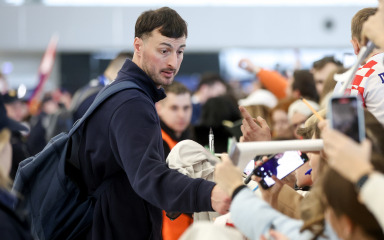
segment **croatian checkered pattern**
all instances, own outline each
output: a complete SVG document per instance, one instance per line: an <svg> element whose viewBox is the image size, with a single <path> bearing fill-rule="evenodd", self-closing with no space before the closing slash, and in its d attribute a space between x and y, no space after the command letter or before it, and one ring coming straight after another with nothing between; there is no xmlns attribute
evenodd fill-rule
<svg viewBox="0 0 384 240"><path fill-rule="evenodd" d="M367 108L383 125L384 123L384 67L383 63L384 53L380 53L373 56L368 59L366 64L361 67L357 70L356 74L351 86L347 88L346 92L348 92L352 95L360 95L363 102L363 106Z"/></svg>
<svg viewBox="0 0 384 240"><path fill-rule="evenodd" d="M375 66L379 63L375 60L371 60L357 70L354 80L353 80L351 88L347 88L346 92L347 90L352 95L360 95L360 96L363 101L364 107L365 105L364 92L366 84L366 82L369 78L375 71Z"/></svg>

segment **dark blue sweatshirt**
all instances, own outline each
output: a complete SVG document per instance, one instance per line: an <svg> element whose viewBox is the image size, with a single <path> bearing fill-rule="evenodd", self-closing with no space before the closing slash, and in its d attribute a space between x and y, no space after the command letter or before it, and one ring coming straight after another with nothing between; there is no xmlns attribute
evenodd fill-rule
<svg viewBox="0 0 384 240"><path fill-rule="evenodd" d="M127 60L120 71L116 81L133 81L141 87L143 91L136 89L130 89L124 90L112 96L100 106L85 123L79 153L82 174L89 192L93 192L104 180L118 176L96 202L93 225L88 234L86 239L161 239L162 209L168 211L189 212L212 211L211 202L211 191L215 184L201 179L192 179L168 168L165 162L159 118L154 103L166 97L162 89L157 89L153 81L135 64L131 61Z"/></svg>

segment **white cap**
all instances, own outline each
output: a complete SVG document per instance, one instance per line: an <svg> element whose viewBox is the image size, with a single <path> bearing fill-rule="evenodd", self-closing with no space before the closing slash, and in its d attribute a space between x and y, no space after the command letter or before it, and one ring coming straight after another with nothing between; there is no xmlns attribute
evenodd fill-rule
<svg viewBox="0 0 384 240"><path fill-rule="evenodd" d="M304 115L308 117L312 115L313 114L309 107L301 100L299 100L301 99L297 100L290 105L288 109L288 119L291 119L294 114L295 113L297 112ZM320 107L316 102L309 100L306 101L317 111L321 108Z"/></svg>
<svg viewBox="0 0 384 240"><path fill-rule="evenodd" d="M270 108L274 108L277 104L278 100L277 99L270 91L263 89L258 89L252 93L246 98L244 99L240 99L237 103L241 106L260 105L264 105Z"/></svg>

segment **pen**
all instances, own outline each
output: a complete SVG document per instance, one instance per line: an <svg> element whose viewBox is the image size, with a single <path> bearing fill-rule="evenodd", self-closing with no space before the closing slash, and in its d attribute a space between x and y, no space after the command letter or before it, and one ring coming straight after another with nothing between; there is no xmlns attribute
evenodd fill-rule
<svg viewBox="0 0 384 240"><path fill-rule="evenodd" d="M210 128L209 135L209 149L212 154L216 153L215 152L214 145L214 137L213 133L212 128Z"/></svg>
<svg viewBox="0 0 384 240"><path fill-rule="evenodd" d="M312 168L308 170L305 174L306 175L311 175L312 169Z"/></svg>
<svg viewBox="0 0 384 240"><path fill-rule="evenodd" d="M313 108L305 98L301 98L301 99L308 107L319 120L324 120L324 118Z"/></svg>

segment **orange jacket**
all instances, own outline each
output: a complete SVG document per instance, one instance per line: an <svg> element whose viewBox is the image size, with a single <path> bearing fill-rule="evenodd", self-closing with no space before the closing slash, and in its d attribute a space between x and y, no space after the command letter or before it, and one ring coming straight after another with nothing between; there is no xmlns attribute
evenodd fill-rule
<svg viewBox="0 0 384 240"><path fill-rule="evenodd" d="M282 99L286 97L286 89L288 86L288 80L279 73L275 71L271 71L263 69L261 69L257 74L257 76L264 87L275 95L278 99Z"/></svg>
<svg viewBox="0 0 384 240"><path fill-rule="evenodd" d="M193 222L193 220L189 215L185 214L181 214L178 218L174 220L170 220L166 215L165 211L163 211L163 219L162 234L163 240L176 240L180 238L180 237L183 233ZM165 141L168 145L171 150L178 143L170 137L165 131L161 130L162 134L163 141Z"/></svg>

